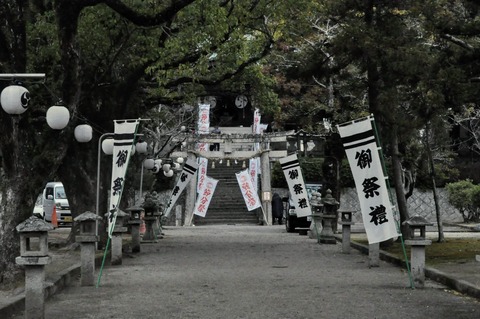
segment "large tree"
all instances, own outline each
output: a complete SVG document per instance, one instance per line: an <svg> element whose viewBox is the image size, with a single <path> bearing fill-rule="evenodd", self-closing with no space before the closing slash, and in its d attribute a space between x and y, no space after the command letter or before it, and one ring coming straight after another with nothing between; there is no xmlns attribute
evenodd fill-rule
<svg viewBox="0 0 480 319"><path fill-rule="evenodd" d="M0 225L0 284L10 281L19 270L14 263L19 243L14 227L30 215L37 195L47 181L58 179L64 182L74 216L95 208L95 184L98 138L103 133L112 131L114 119L141 117L148 110L163 105L195 104L196 98L217 90L221 84L243 75L267 55L277 40L282 38L282 30L288 27L286 20L292 21L301 15L299 1L278 1L256 0L246 1L182 0L168 1L114 0L5 0L0 3L0 73L47 73L45 82L23 82L32 93L31 108L21 115L13 116L3 113L0 118L0 147L2 155ZM61 131L50 130L45 121L45 110L60 100L68 107L71 117L69 125ZM73 129L84 122L95 128L92 142L81 144L73 141ZM271 95L267 93L259 93L257 98L267 100ZM251 70L250 75L262 75ZM10 84L2 81L1 88ZM101 180L108 180L104 173ZM261 92L261 84L255 88ZM269 81L258 80L263 84Z"/></svg>

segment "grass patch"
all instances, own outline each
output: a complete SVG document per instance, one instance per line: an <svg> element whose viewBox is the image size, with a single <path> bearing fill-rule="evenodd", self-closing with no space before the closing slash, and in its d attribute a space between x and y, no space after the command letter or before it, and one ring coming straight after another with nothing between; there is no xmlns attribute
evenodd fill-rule
<svg viewBox="0 0 480 319"><path fill-rule="evenodd" d="M426 246L426 265L433 265L445 263L463 263L475 261L475 256L480 253L480 239L470 238L449 238L446 242L440 243L433 241L431 245ZM404 260L404 255L401 243L399 242L394 242L393 244L387 247L381 247L382 250L391 254L403 260ZM408 259L410 259L410 246L406 245L405 246L407 253ZM357 242L368 245L368 241L361 239L363 240L357 240Z"/></svg>

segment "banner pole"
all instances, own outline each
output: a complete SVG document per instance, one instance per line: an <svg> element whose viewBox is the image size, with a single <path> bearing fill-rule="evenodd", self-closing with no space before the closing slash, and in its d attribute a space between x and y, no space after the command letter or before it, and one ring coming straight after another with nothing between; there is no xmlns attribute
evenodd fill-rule
<svg viewBox="0 0 480 319"><path fill-rule="evenodd" d="M395 224L397 228L397 232L399 235L404 256L407 270L409 276L410 286L413 289L415 289L414 283L411 272L408 258L404 242L399 223L400 218L395 218ZM380 138L374 118L373 113L370 117L374 131L375 136L377 141L380 146L378 150L381 163L382 163L382 169L386 177L387 175L386 166L384 161L384 157L383 150L381 146ZM392 199L393 197L391 193L391 186L387 177L386 182L389 194L390 203L392 203ZM398 213L396 205L392 205L395 209L396 214L398 217Z"/></svg>
<svg viewBox="0 0 480 319"><path fill-rule="evenodd" d="M97 281L96 288L98 288L100 283L101 278L104 266L110 242L110 237L108 237L104 254L102 259L102 263L100 269Z"/></svg>

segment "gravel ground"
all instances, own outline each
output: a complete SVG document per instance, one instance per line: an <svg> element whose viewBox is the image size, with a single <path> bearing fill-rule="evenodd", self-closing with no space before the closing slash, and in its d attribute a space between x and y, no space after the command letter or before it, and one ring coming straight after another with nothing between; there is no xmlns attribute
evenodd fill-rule
<svg viewBox="0 0 480 319"><path fill-rule="evenodd" d="M424 289L410 289L407 273L403 269L381 261L380 267L368 268L368 257L354 250L349 254L341 254L341 245L320 245L314 240L296 233L286 233L283 226L254 226L226 225L222 226L171 227L164 229L165 237L155 244L143 244L139 254L125 254L121 266L106 266L103 271L99 288L79 286L79 281L49 299L46 304L45 318L259 318L263 319L302 318L437 318L480 318L480 300L459 295L434 282L427 280ZM24 318L22 313L13 318Z"/></svg>

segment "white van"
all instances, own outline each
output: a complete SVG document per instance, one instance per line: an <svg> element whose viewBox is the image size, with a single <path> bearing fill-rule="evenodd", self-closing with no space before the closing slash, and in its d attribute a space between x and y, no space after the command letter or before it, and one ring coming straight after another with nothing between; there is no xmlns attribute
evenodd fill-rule
<svg viewBox="0 0 480 319"><path fill-rule="evenodd" d="M43 205L44 219L49 222L53 221L52 220L53 207L56 206L56 212L58 225L72 225L72 215L70 209L69 204L64 188L63 184L60 182L50 182L47 183L43 192L42 201L43 199Z"/></svg>

